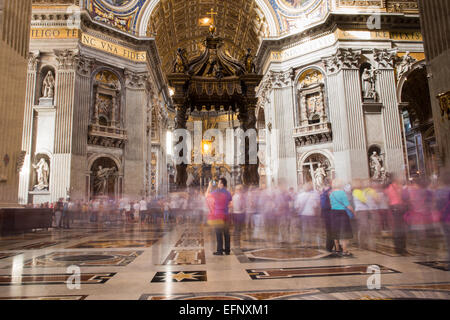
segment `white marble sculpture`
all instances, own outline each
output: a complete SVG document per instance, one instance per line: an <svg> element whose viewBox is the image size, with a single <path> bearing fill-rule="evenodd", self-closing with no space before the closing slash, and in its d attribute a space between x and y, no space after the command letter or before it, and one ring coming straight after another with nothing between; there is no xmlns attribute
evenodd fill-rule
<svg viewBox="0 0 450 320"><path fill-rule="evenodd" d="M42 90L42 98L52 98L54 97L55 79L52 72L50 71L49 70L46 76L43 81Z"/></svg>
<svg viewBox="0 0 450 320"><path fill-rule="evenodd" d="M417 60L411 56L409 52L406 52L406 53L401 59L398 65L397 66L397 80L400 80L405 74L411 70L412 66Z"/></svg>
<svg viewBox="0 0 450 320"><path fill-rule="evenodd" d="M95 190L98 195L105 195L107 191L107 186L110 175L114 173L115 172L115 168L104 168L101 166L99 166L95 177L94 184Z"/></svg>
<svg viewBox="0 0 450 320"><path fill-rule="evenodd" d="M314 183L317 189L320 189L323 185L324 179L325 179L327 175L324 168L321 163L319 163L317 168L314 172Z"/></svg>
<svg viewBox="0 0 450 320"><path fill-rule="evenodd" d="M361 80L362 80L362 84L363 96L364 99L377 99L377 93L375 88L376 78L376 73L377 73L372 67L371 69L367 68L363 70L363 72Z"/></svg>
<svg viewBox="0 0 450 320"><path fill-rule="evenodd" d="M46 158L41 158L39 162L36 164L32 165L35 170L37 174L37 185L34 186L34 190L40 191L44 190L48 190L49 184L49 166L45 159Z"/></svg>
<svg viewBox="0 0 450 320"><path fill-rule="evenodd" d="M372 179L377 180L381 178L384 171L384 169L382 165L382 159L380 155L375 151L374 151L372 155L370 157L370 167L372 171Z"/></svg>

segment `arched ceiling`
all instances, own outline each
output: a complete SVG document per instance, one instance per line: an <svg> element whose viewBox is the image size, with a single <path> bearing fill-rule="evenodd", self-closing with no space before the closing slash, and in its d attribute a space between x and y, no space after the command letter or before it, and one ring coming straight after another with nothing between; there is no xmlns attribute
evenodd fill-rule
<svg viewBox="0 0 450 320"><path fill-rule="evenodd" d="M267 37L269 33L266 19L254 0L235 0L231 1L213 0L192 0L188 1L170 0L161 0L152 13L148 27L148 31L154 35L165 72L171 72L172 65L179 47L186 49L189 60L203 51L203 42L208 32L208 24L201 24L201 19L208 17L207 13L212 9L218 13L214 21L217 28L217 35L223 38L225 47L229 54L237 59L241 59L249 47L255 54L263 37Z"/></svg>

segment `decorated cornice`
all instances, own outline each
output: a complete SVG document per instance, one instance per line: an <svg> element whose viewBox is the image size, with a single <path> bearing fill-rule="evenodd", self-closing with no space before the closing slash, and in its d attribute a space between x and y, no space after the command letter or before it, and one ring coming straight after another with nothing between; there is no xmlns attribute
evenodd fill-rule
<svg viewBox="0 0 450 320"><path fill-rule="evenodd" d="M359 69L360 62L361 56L361 50L345 49L339 48L336 53L336 54L323 60L324 65L328 74L333 74L338 72L344 69Z"/></svg>
<svg viewBox="0 0 450 320"><path fill-rule="evenodd" d="M372 13L362 13L330 13L325 20L319 22L297 33L275 38L275 37L263 39L258 51L255 61L257 67L257 71L262 73L265 61L270 57L271 51L278 51L299 45L307 39L309 40L318 38L332 33L338 28L345 30L368 30L367 21ZM380 12L379 14L381 30L401 31L404 30L420 30L420 19L419 14L408 14L402 13L393 15L392 13Z"/></svg>

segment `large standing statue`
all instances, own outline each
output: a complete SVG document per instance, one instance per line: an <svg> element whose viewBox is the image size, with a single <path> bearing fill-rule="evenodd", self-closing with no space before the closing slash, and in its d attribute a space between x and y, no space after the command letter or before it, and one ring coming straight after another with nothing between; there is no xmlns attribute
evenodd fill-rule
<svg viewBox="0 0 450 320"><path fill-rule="evenodd" d="M104 168L101 166L99 166L95 177L94 182L95 191L97 195L106 195L108 182L110 175L114 173L116 169L114 168Z"/></svg>
<svg viewBox="0 0 450 320"><path fill-rule="evenodd" d="M365 68L363 72L361 80L362 80L363 98L366 99L373 99L377 100L378 95L375 88L376 78L377 71L372 68Z"/></svg>
<svg viewBox="0 0 450 320"><path fill-rule="evenodd" d="M43 88L42 90L43 98L53 98L54 96L55 79L51 71L48 71L47 75L46 76L43 81Z"/></svg>
<svg viewBox="0 0 450 320"><path fill-rule="evenodd" d="M36 169L37 176L37 180L38 184L34 186L34 190L38 190L39 191L44 190L48 190L49 182L49 166L45 159L41 158L39 162L35 165L34 164L32 165L34 169Z"/></svg>
<svg viewBox="0 0 450 320"><path fill-rule="evenodd" d="M382 165L382 159L380 155L375 151L374 151L372 155L370 157L370 168L372 171L372 179L377 180L381 178L382 177L382 173L384 170L383 166Z"/></svg>
<svg viewBox="0 0 450 320"><path fill-rule="evenodd" d="M251 52L251 48L247 49L247 53L244 57L244 61L245 67L247 73L255 73L256 71L256 66L254 62L254 58Z"/></svg>
<svg viewBox="0 0 450 320"><path fill-rule="evenodd" d="M314 172L314 180L316 188L319 190L323 185L324 180L327 175L324 168L321 163L319 163L317 168Z"/></svg>
<svg viewBox="0 0 450 320"><path fill-rule="evenodd" d="M413 64L416 60L415 58L411 57L409 52L405 52L407 53L401 58L400 62L397 67L397 80L400 80L406 73L410 71Z"/></svg>

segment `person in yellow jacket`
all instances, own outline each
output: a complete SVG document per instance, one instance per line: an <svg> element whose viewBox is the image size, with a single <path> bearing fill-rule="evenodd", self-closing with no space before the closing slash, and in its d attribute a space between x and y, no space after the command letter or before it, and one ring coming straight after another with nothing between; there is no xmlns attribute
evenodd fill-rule
<svg viewBox="0 0 450 320"><path fill-rule="evenodd" d="M369 180L362 180L356 179L353 183L354 188L352 193L353 197L356 215L358 222L358 242L360 248L365 249L375 250L376 246L375 232L377 229L375 224L379 224L379 220L374 217L377 199L378 196L375 189L371 188Z"/></svg>

